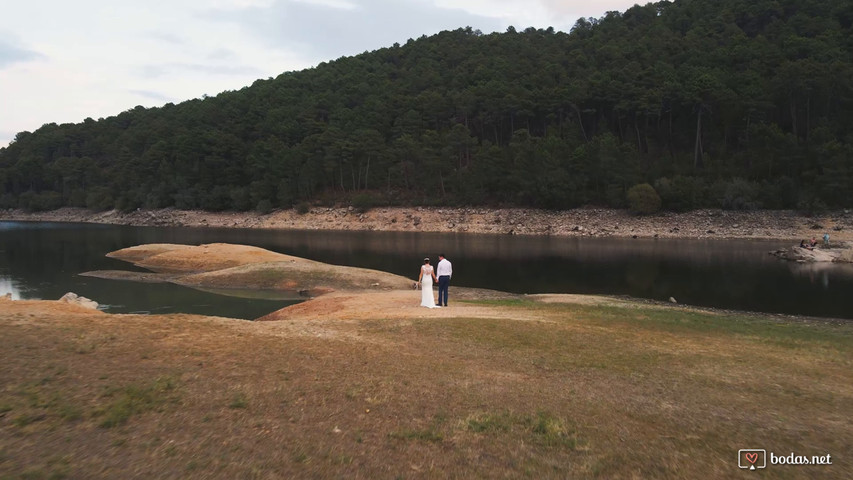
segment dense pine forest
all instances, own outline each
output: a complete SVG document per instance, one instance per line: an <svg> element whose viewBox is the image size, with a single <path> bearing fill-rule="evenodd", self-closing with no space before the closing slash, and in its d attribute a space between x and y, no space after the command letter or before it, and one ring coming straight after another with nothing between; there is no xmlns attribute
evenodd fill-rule
<svg viewBox="0 0 853 480"><path fill-rule="evenodd" d="M470 28L447 31L265 80L236 91L151 109L138 107L108 118L64 125L48 124L33 132L20 132L8 147L0 150L0 208L49 209L65 206L126 210L164 207L269 211L308 203L374 205L496 205L563 209L590 204L622 208L645 200L646 209L686 210L695 208L758 209L796 208L807 210L851 206L853 186L853 0L678 0L663 1L578 21L569 33L533 28L486 34Z"/></svg>

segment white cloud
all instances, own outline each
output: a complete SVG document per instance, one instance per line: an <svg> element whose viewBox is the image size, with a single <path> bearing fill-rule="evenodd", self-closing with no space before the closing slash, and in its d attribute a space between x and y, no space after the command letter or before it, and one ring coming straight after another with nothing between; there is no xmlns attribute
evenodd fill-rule
<svg viewBox="0 0 853 480"><path fill-rule="evenodd" d="M354 10L358 8L358 5L348 1L342 0L291 0L295 2L328 7L347 10Z"/></svg>
<svg viewBox="0 0 853 480"><path fill-rule="evenodd" d="M27 62L37 60L44 58L44 55L38 52L19 47L0 39L0 70L15 63Z"/></svg>
<svg viewBox="0 0 853 480"><path fill-rule="evenodd" d="M579 18L594 17L601 17L608 11L616 10L623 11L637 3L643 4L648 3L628 0L530 0L526 1L512 0L467 0L463 2L456 0L434 0L436 5L445 8L456 8L472 13L476 12L500 20L504 26L512 25L517 29L522 30L528 27L541 28L553 27L558 30L567 31L572 27Z"/></svg>
<svg viewBox="0 0 853 480"><path fill-rule="evenodd" d="M159 92L144 90L134 90L132 89L127 92L140 97L151 99L156 101L159 103L168 103L177 100Z"/></svg>

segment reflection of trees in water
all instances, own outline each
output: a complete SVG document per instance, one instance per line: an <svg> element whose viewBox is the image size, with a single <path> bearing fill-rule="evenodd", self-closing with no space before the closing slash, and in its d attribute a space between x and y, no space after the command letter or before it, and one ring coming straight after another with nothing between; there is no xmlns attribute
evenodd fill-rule
<svg viewBox="0 0 853 480"><path fill-rule="evenodd" d="M113 249L124 247L121 237L121 229L96 226L82 226L73 224L41 224L47 226L4 230L0 236L0 248L3 252L3 257L7 270L17 278L33 278L43 280L64 273L76 273L91 269L93 260L100 265L115 262L103 256Z"/></svg>
<svg viewBox="0 0 853 480"><path fill-rule="evenodd" d="M658 264L643 264L633 263L627 266L625 276L625 280L630 290L634 291L647 292L653 290L660 272L660 268Z"/></svg>
<svg viewBox="0 0 853 480"><path fill-rule="evenodd" d="M809 262L805 263L793 262L789 262L788 268L793 275L799 277L808 279L810 283L820 285L828 289L831 279L840 279L853 280L853 264L843 264L827 262Z"/></svg>
<svg viewBox="0 0 853 480"><path fill-rule="evenodd" d="M423 257L446 253L454 265L453 286L486 288L518 293L585 293L636 296L664 301L672 295L681 303L726 308L832 316L851 316L853 301L848 294L853 285L853 265L825 264L800 264L777 259L767 253L785 245L773 241L651 239L452 234L409 232L348 232L162 227L128 227L70 224L34 225L8 230L0 222L0 273L16 282L21 294L57 298L73 287L77 293L99 300L98 291L119 287L76 275L90 270L133 269L130 264L103 257L110 251L145 243L172 243L197 244L221 242L247 244L334 264L370 268L416 279ZM151 289L156 292L158 305L187 300L168 297L174 292Z"/></svg>
<svg viewBox="0 0 853 480"><path fill-rule="evenodd" d="M338 232L257 230L249 231L219 230L183 229L196 230L196 234L216 233L222 241L251 244L272 249L285 245L298 251L325 250L343 253L382 253L395 256L409 256L417 260L444 252L451 258L492 258L500 260L539 258L547 256L566 258L581 258L587 261L623 261L638 257L662 258L711 264L720 261L753 262L763 263L774 261L766 252L782 247L778 241L750 240L709 240L605 238L476 234L454 234L423 232ZM193 231L184 243L203 243L203 236L197 237L198 242L192 242Z"/></svg>

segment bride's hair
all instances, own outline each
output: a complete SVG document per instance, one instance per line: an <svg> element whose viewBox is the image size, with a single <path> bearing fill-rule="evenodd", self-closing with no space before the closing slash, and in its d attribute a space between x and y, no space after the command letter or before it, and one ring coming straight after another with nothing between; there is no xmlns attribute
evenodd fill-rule
<svg viewBox="0 0 853 480"><path fill-rule="evenodd" d="M430 260L429 258L424 258L424 264L429 264Z"/></svg>

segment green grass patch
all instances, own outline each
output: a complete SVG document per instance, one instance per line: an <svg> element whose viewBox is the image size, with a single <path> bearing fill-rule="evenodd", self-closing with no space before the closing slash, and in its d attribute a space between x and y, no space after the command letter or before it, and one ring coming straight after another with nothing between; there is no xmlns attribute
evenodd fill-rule
<svg viewBox="0 0 853 480"><path fill-rule="evenodd" d="M248 401L245 393L241 392L236 392L233 396L231 401L228 406L232 409L244 409L248 407Z"/></svg>
<svg viewBox="0 0 853 480"><path fill-rule="evenodd" d="M309 462L309 457L307 453L304 448L298 448L292 453L291 457L294 463L304 464Z"/></svg>
<svg viewBox="0 0 853 480"><path fill-rule="evenodd" d="M768 316L754 315L721 314L650 308L580 307L572 309L573 315L581 315L586 319L602 323L625 323L639 327L677 333L700 333L751 337L783 346L794 347L818 342L844 349L853 348L853 324L834 324L829 321L815 320L793 320L787 321Z"/></svg>
<svg viewBox="0 0 853 480"><path fill-rule="evenodd" d="M640 327L678 333L691 333L728 334L753 337L775 343L781 346L795 347L820 341L844 349L853 348L853 323L814 319L804 320L792 319L788 320L760 314L719 314L658 307L630 306L596 306L572 304L548 304L522 299L467 301L463 303L501 307L522 308L552 313L566 312L566 318L581 319L586 323L595 322L602 324L622 323Z"/></svg>
<svg viewBox="0 0 853 480"><path fill-rule="evenodd" d="M61 402L56 406L55 410L58 416L64 420L69 421L75 421L81 419L83 416L83 410L79 406L75 405L65 402Z"/></svg>
<svg viewBox="0 0 853 480"><path fill-rule="evenodd" d="M527 323L520 325L516 320L468 318L460 318L448 323L444 323L434 327L430 325L422 325L421 328L437 328L446 331L451 337L489 347L517 350L530 349L548 350L565 348L572 343L571 338L557 334L553 325L542 325Z"/></svg>
<svg viewBox="0 0 853 480"><path fill-rule="evenodd" d="M667 354L635 348L634 340L621 335L613 336L603 332L578 331L566 324L549 317L548 321L530 322L504 319L456 318L449 322L422 322L415 325L423 335L441 338L447 348L464 356L478 357L484 355L498 357L514 363L520 362L526 365L532 365L541 370L568 371L579 369L602 369L623 372L642 370L655 367L669 360Z"/></svg>
<svg viewBox="0 0 853 480"><path fill-rule="evenodd" d="M715 335L732 335L751 338L787 348L812 348L818 343L835 349L846 350L853 348L853 323L816 319L787 319L758 314L722 314L658 307L647 307L642 305L618 306L596 306L572 304L548 304L520 299L516 300L499 300L465 301L473 304L512 308L520 308L542 312L552 319L564 312L566 321L606 325L621 324L634 328L663 331L679 334L686 333L695 333ZM516 344L532 343L529 338L518 337ZM496 343L504 342L499 338L495 338Z"/></svg>
<svg viewBox="0 0 853 480"><path fill-rule="evenodd" d="M24 427L33 423L41 421L45 419L46 415L43 413L26 413L15 416L12 420L13 425L20 428Z"/></svg>
<svg viewBox="0 0 853 480"><path fill-rule="evenodd" d="M459 303L477 305L499 307L513 307L536 308L544 305L544 304L530 300L520 299L502 299L500 300L460 300Z"/></svg>
<svg viewBox="0 0 853 480"><path fill-rule="evenodd" d="M66 421L75 421L83 418L83 409L68 398L68 392L53 383L48 376L32 383L28 383L10 391L10 395L0 405L0 417L12 411L16 414L12 419L12 424L18 427L24 427L33 423L58 419Z"/></svg>
<svg viewBox="0 0 853 480"><path fill-rule="evenodd" d="M18 477L8 477L4 476L0 477L4 480L8 478L10 479L14 478L34 480L60 480L70 478L71 463L68 457L50 458L43 467L31 467L24 470L20 473Z"/></svg>
<svg viewBox="0 0 853 480"><path fill-rule="evenodd" d="M531 418L527 422L533 434L534 438L548 446L561 446L573 449L577 448L577 437L573 429L569 428L563 420L546 412L538 412L535 417Z"/></svg>
<svg viewBox="0 0 853 480"><path fill-rule="evenodd" d="M389 438L407 440L412 440L435 443L441 443L444 438L443 434L431 428L426 429L406 429L389 433Z"/></svg>
<svg viewBox="0 0 853 480"><path fill-rule="evenodd" d="M134 385L108 390L104 397L111 399L106 406L96 411L96 415L102 418L99 426L106 428L111 428L124 424L134 415L157 409L169 401L174 399L174 391L176 387L176 381L171 377L158 377L152 384L142 386Z"/></svg>
<svg viewBox="0 0 853 480"><path fill-rule="evenodd" d="M467 430L476 433L507 432L511 430L516 421L511 414L504 412L499 413L481 413L470 416L465 423Z"/></svg>
<svg viewBox="0 0 853 480"><path fill-rule="evenodd" d="M405 440L412 440L430 443L441 443L444 439L444 435L441 431L441 427L445 424L447 418L445 413L441 412L435 415L429 425L423 428L405 428L388 434L389 438Z"/></svg>
<svg viewBox="0 0 853 480"><path fill-rule="evenodd" d="M544 411L540 411L535 414L517 415L510 412L499 412L495 413L483 412L469 416L463 423L466 430L475 434L490 435L501 435L508 434L514 437L528 436L530 442L544 446L558 446L575 450L578 445L578 438L576 432L561 418Z"/></svg>

